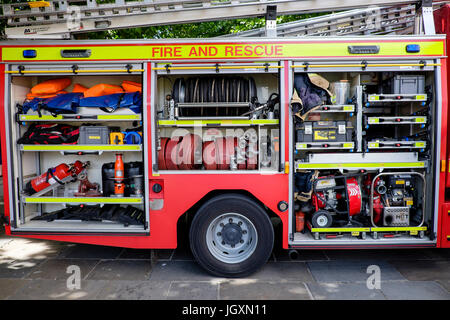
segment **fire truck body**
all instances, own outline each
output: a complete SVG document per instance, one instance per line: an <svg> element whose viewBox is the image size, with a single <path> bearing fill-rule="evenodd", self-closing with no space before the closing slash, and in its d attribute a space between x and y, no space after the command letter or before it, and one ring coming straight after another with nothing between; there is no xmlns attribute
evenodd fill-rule
<svg viewBox="0 0 450 320"><path fill-rule="evenodd" d="M265 263L273 247L274 237L271 219L280 218L282 228L283 249L325 249L450 247L450 224L446 199L448 82L445 35L430 36L395 36L332 38L210 40L1 42L0 87L1 108L0 113L6 232L10 235L42 239L134 248L165 249L178 247L177 224L188 215L191 228L190 245L195 257L209 272L230 276L246 275ZM99 84L120 85L129 80L142 86L142 109L136 112L123 106L110 113L82 102L90 97L81 97L77 110L67 113L44 109L23 111L24 101L35 86L48 80L70 78L72 84L63 90L71 93L75 83L90 88ZM44 144L18 142L32 125L65 124L92 130L107 126L108 143ZM24 194L25 184L62 163L69 163L90 161L82 177L37 194ZM123 198L114 193L116 154L122 154L126 167L126 193ZM140 143L114 143L112 137L125 137L131 131L140 132ZM312 109L308 107L317 96L323 100ZM98 140L97 133L86 137ZM107 185L114 190L106 195Z"/></svg>

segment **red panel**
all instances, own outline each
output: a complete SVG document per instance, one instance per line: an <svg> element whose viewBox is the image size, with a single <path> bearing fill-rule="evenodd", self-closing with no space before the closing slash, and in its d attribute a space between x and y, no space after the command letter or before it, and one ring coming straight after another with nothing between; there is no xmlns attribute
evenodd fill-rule
<svg viewBox="0 0 450 320"><path fill-rule="evenodd" d="M117 235L25 235L20 235L25 237L92 244L137 248L177 248L177 222L180 216L212 190L244 190L249 192L257 198L269 208L279 215L283 223L283 247L287 249L288 212L280 212L277 207L279 201L288 201L288 175L283 173L277 174L211 174L190 174L185 172L178 174L153 175L151 165L149 171L150 184L156 181L160 181L164 189L164 207L160 210L150 210L150 236ZM148 62L147 81L147 110L151 110L151 90L151 66ZM147 148L148 152L148 158L152 160L151 148ZM152 141L150 127L148 131L148 141ZM151 116L149 111L147 121L151 124ZM284 155L288 158L288 149ZM284 107L288 110L288 102ZM286 115L285 120L287 124L288 115ZM287 74L285 80L287 86ZM288 94L288 88L284 94Z"/></svg>
<svg viewBox="0 0 450 320"><path fill-rule="evenodd" d="M449 247L449 242L446 237L449 233L450 227L450 221L448 217L448 212L447 208L449 204L443 201L449 201L445 199L445 189L450 187L450 160L449 149L447 145L449 140L448 135L449 116L448 111L448 92L450 92L450 84L447 65L447 59L442 59L441 73L442 87L442 119L440 140L441 144L441 153L439 165L442 167L440 177L439 194L439 204L442 209L441 214L438 218L438 226L441 226L441 230L438 230L437 243L438 246ZM450 45L450 5L445 5L434 12L434 17L436 33L447 34L446 51L447 52ZM443 167L443 161L445 161Z"/></svg>
<svg viewBox="0 0 450 320"><path fill-rule="evenodd" d="M442 224L440 241L440 247L446 248L450 248L450 203L447 202L442 205L442 216L441 214L442 220Z"/></svg>
<svg viewBox="0 0 450 320"><path fill-rule="evenodd" d="M7 147L6 134L6 130L5 125L0 125L1 143L2 169L4 191L3 189L4 199L4 205L5 217L9 220L10 214L8 186L9 186L8 168ZM0 63L0 123L3 124L5 123L5 86L5 65ZM6 234L10 234L10 227L5 225ZM1 47L0 52L1 54Z"/></svg>

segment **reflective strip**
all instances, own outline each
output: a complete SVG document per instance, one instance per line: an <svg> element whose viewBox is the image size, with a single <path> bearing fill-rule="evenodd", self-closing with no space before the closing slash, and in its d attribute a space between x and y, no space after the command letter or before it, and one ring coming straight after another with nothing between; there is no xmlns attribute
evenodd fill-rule
<svg viewBox="0 0 450 320"><path fill-rule="evenodd" d="M415 147L425 147L425 142L415 142Z"/></svg>
<svg viewBox="0 0 450 320"><path fill-rule="evenodd" d="M426 231L427 229L427 227L423 226L425 227L374 227L370 228L372 232L381 232L400 231Z"/></svg>
<svg viewBox="0 0 450 320"><path fill-rule="evenodd" d="M311 232L331 232L336 233L343 232L347 232L356 233L354 234L361 232L385 232L406 231L415 232L422 231L426 231L428 227L367 227L363 228L311 228Z"/></svg>
<svg viewBox="0 0 450 320"><path fill-rule="evenodd" d="M415 118L415 122L418 123L426 123L426 117L417 117L419 118Z"/></svg>
<svg viewBox="0 0 450 320"><path fill-rule="evenodd" d="M269 68L281 69L284 67L280 66L254 66L250 65L244 66L222 66L218 65L220 66L196 66L174 67L156 67L152 69L155 70L210 70L231 69L271 69Z"/></svg>
<svg viewBox="0 0 450 320"><path fill-rule="evenodd" d="M90 117L92 115L79 115L82 118L78 119L76 117L77 115L74 115L74 117L65 117L61 115L57 115L56 117L49 115L45 115L41 116L37 115L19 115L19 121L50 121L65 120L70 121L74 120L74 121L78 120L82 121L103 120L140 120L142 116L138 115L95 115L96 119L92 118L83 118L83 116Z"/></svg>
<svg viewBox="0 0 450 320"><path fill-rule="evenodd" d="M15 70L11 70L13 71L5 71L6 74L44 74L65 73L74 73L74 70L25 70L21 71ZM104 73L115 72L119 73L140 72L144 72L144 69L129 69L131 70L125 69L101 69L97 70L91 69L93 70L76 70L75 74L76 73Z"/></svg>
<svg viewBox="0 0 450 320"><path fill-rule="evenodd" d="M370 232L370 228L368 227L364 228L311 228L311 232Z"/></svg>
<svg viewBox="0 0 450 320"><path fill-rule="evenodd" d="M304 163L298 164L297 169L313 169L317 168L317 169L350 168L395 168L399 167L406 168L421 168L425 167L425 162L407 162L403 163L330 163L318 164Z"/></svg>
<svg viewBox="0 0 450 320"><path fill-rule="evenodd" d="M143 203L143 198L130 198L124 197L120 198L110 197L79 197L75 198L53 197L25 197L24 199L26 203L135 203L133 204Z"/></svg>
<svg viewBox="0 0 450 320"><path fill-rule="evenodd" d="M102 120L141 120L141 116L139 115L97 115L97 119Z"/></svg>
<svg viewBox="0 0 450 320"><path fill-rule="evenodd" d="M304 65L293 65L292 68L329 68L350 67L365 67L363 68L370 67L392 67L415 66L419 67L430 66L441 66L441 64L422 64L418 63L414 64L372 64L366 64L319 64L315 65L311 64L306 66Z"/></svg>
<svg viewBox="0 0 450 320"><path fill-rule="evenodd" d="M21 147L23 151L81 151L79 152L86 151L141 151L141 145L22 145Z"/></svg>
<svg viewBox="0 0 450 320"><path fill-rule="evenodd" d="M205 125L209 124L228 125L257 125L255 124L264 125L275 125L279 124L279 120L273 119L256 119L252 120L158 120L158 124L162 126L171 126L178 125L176 126L185 125Z"/></svg>
<svg viewBox="0 0 450 320"><path fill-rule="evenodd" d="M356 55L348 52L348 46L353 44L358 45L373 45L372 41L337 41L333 42L321 41L303 41L295 40L289 41L255 42L250 40L246 42L224 43L205 40L190 43L170 44L142 41L141 43L118 45L105 45L93 46L79 45L66 47L64 41L56 42L56 46L3 46L2 53L3 61L25 61L23 54L23 49L33 49L37 51L37 56L34 60L45 61L71 61L80 60L84 61L97 60L161 60L168 61L204 59L236 59L240 60L269 59L301 59L307 58L351 57L359 60L367 56L374 57L413 57L418 59L444 56L444 39L429 40L423 41L415 39L414 43L420 44L421 50L419 54L405 53L405 46L413 41L400 39L396 41L388 41L384 42L381 38L377 44L380 48L379 54L373 55ZM91 56L87 58L62 58L60 52L65 49L70 50L78 49L91 50ZM369 64L368 67L375 66L424 66L420 63L402 64ZM324 65L309 65L310 68L331 67L345 67L348 65ZM366 66L361 64L348 64L359 67ZM301 65L296 67L305 68Z"/></svg>

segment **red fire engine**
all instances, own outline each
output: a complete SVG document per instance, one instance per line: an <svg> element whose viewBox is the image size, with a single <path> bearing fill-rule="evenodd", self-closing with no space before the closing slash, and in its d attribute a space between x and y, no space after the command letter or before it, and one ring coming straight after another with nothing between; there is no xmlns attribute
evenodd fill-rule
<svg viewBox="0 0 450 320"><path fill-rule="evenodd" d="M6 233L13 236L132 248L164 249L177 248L177 224L188 217L190 247L199 264L213 274L232 277L248 275L264 264L272 252L274 241L273 220L281 221L283 249L450 248L450 175L447 142L448 110L447 35L449 30L449 5L435 13L436 35L247 39L71 41L5 41L0 43L0 114Z"/></svg>

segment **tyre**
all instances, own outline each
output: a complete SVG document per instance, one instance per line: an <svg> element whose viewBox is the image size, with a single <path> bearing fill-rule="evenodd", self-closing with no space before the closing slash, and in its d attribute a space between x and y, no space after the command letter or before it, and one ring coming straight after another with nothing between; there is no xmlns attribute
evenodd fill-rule
<svg viewBox="0 0 450 320"><path fill-rule="evenodd" d="M213 275L224 277L244 277L253 273L267 262L273 249L274 233L271 221L264 209L250 198L239 194L226 194L209 199L197 212L191 224L189 237L191 250L199 265Z"/></svg>
<svg viewBox="0 0 450 320"><path fill-rule="evenodd" d="M312 216L311 222L314 228L326 228L331 226L333 221L333 219L331 215L328 211L322 210L318 210L320 211L315 212Z"/></svg>

